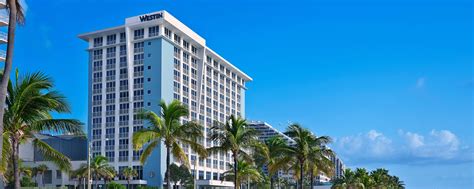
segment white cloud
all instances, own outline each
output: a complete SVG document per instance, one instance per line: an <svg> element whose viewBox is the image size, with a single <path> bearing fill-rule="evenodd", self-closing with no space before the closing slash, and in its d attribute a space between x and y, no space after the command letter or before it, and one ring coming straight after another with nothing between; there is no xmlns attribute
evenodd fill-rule
<svg viewBox="0 0 474 189"><path fill-rule="evenodd" d="M394 163L415 163L438 162L443 161L447 162L466 161L473 161L471 146L461 146L461 142L455 134L448 130L434 130L424 135L419 133L399 131L398 134L391 138L388 137L382 133L375 130L371 130L364 134L360 133L356 135L343 137L335 140L334 150L345 159L351 162Z"/></svg>
<svg viewBox="0 0 474 189"><path fill-rule="evenodd" d="M380 157L384 156L393 152L392 144L391 146L392 141L386 137L381 133L380 133L375 130L371 130L365 134L359 134L355 136L351 136L343 137L336 141L337 149L339 149L343 152L347 154L352 155L356 154L361 156L365 158L368 157Z"/></svg>

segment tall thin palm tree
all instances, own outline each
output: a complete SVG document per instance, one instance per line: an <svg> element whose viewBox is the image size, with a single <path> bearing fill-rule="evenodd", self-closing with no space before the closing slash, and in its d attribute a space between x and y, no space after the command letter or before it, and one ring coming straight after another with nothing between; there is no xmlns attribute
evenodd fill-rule
<svg viewBox="0 0 474 189"><path fill-rule="evenodd" d="M258 169L249 162L242 159L239 159L236 164L228 164L228 171L224 172L223 175L224 178L235 179L234 181L236 188L241 185L243 181L248 181L259 182L263 180L263 178ZM237 170L238 177L235 177L234 167L237 167L238 172Z"/></svg>
<svg viewBox="0 0 474 189"><path fill-rule="evenodd" d="M189 159L179 143L188 145L202 157L206 157L207 153L205 148L197 142L197 138L203 138L203 130L201 126L195 122L187 122L183 124L181 122L181 118L188 116L189 112L186 106L174 99L169 105L163 100L160 101L161 112L157 113L150 111L144 111L140 113L140 117L148 121L150 126L134 133L132 141L135 150L139 150L143 148L146 143L146 146L140 158L140 161L143 165L154 149L163 142L166 149L166 166L169 171L170 163L171 165L170 158L173 154L174 159L183 164L189 168ZM166 177L167 189L171 188L170 176L171 172L166 170Z"/></svg>
<svg viewBox="0 0 474 189"><path fill-rule="evenodd" d="M98 155L93 158L89 166L86 164L82 164L78 170L77 169L77 174L80 175L85 175L89 172L89 168L90 168L90 173L92 177L92 178L95 182L95 187L93 188L98 188L98 183L100 179L104 179L104 184L106 179L114 178L115 174L115 170L109 163L107 157L100 155Z"/></svg>
<svg viewBox="0 0 474 189"><path fill-rule="evenodd" d="M40 175L41 177L39 179L41 183L41 186L45 186L44 185L43 181L44 173L49 169L47 165L43 164L41 164L39 165L32 170L34 170L34 174L36 175Z"/></svg>
<svg viewBox="0 0 474 189"><path fill-rule="evenodd" d="M310 152L308 162L307 160L308 166L308 170L310 173L310 186L311 188L314 184L314 177L322 173L331 178L334 172L334 165L332 161L331 161L329 157L336 155L335 154L332 150L324 146L314 146Z"/></svg>
<svg viewBox="0 0 474 189"><path fill-rule="evenodd" d="M5 102L7 95L8 82L9 83L12 66L12 62L14 51L15 34L16 30L16 25L18 24L22 25L25 21L25 13L22 7L21 0L6 0L6 6L8 11L9 17L7 48L6 57L2 77L1 75L0 90L0 102ZM4 120L4 116L5 110L4 108L0 108L0 120ZM0 121L0 133L3 133L4 127L4 123ZM2 135L0 135L0 147L3 147L3 142ZM0 150L0 158L4 157L2 154L4 150Z"/></svg>
<svg viewBox="0 0 474 189"><path fill-rule="evenodd" d="M136 170L131 167L126 167L128 168L123 169L121 174L123 174L121 175L127 179L127 188L130 188L130 182L133 178L134 177L138 176L138 174Z"/></svg>
<svg viewBox="0 0 474 189"><path fill-rule="evenodd" d="M83 169L86 168L88 168L82 165L78 169L74 170L69 173L71 177L78 180L78 183L79 189L82 184L83 184L83 179L84 181L86 180L88 175L86 174L88 174L87 169Z"/></svg>
<svg viewBox="0 0 474 189"><path fill-rule="evenodd" d="M212 132L209 137L213 141L217 141L218 145L208 148L208 151L216 153L219 152L224 152L226 153L231 152L234 162L233 167L234 175L234 184L236 189L240 187L237 182L239 180L238 167L238 160L241 159L250 160L251 158L246 150L253 148L257 142L257 131L248 127L245 119L235 117L234 115L231 115L225 124L215 124L211 129Z"/></svg>
<svg viewBox="0 0 474 189"><path fill-rule="evenodd" d="M289 147L286 142L286 141L279 137L276 136L269 139L264 142L260 143L256 146L256 150L254 154L254 159L257 165L262 168L266 167L268 172L268 176L270 181L270 188L273 189L275 180L278 180L277 176L278 171L288 167L288 162L290 158L284 155L289 151Z"/></svg>
<svg viewBox="0 0 474 189"><path fill-rule="evenodd" d="M22 142L30 141L41 152L45 159L54 163L62 170L69 171L71 168L70 159L52 147L41 139L38 134L42 132L67 133L79 135L83 135L82 123L74 119L54 119L51 113L69 113L70 109L65 97L53 89L53 84L52 80L41 72L37 72L20 77L17 70L14 82L9 82L8 89L8 95L6 101L6 110L3 122L5 127L3 133L4 139L3 148L11 151L4 153L2 158L11 157L14 176L14 187L18 189L20 185L19 158L19 147ZM2 161L2 165L5 166L6 161Z"/></svg>
<svg viewBox="0 0 474 189"><path fill-rule="evenodd" d="M293 162L294 162L295 166L299 172L299 176L298 177L299 181L298 185L300 189L303 189L304 182L304 172L307 168L307 162L313 150L331 142L331 137L325 136L317 137L307 129L298 124L291 124L287 129L285 134L292 138L295 142L295 144L290 146L290 149L287 155L294 158Z"/></svg>

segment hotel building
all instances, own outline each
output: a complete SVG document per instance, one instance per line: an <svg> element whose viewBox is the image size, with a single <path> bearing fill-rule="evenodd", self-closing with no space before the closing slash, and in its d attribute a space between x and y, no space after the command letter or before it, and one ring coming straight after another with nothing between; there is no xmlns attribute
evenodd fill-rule
<svg viewBox="0 0 474 189"><path fill-rule="evenodd" d="M249 127L254 129L259 133L258 135L258 139L262 142L264 142L269 139L273 137L280 137L284 140L285 140L288 145L294 145L295 141L294 140L283 133L274 128L269 124L265 122L259 121L250 121L248 124ZM293 170L287 171L280 170L278 173L278 177L281 178L291 180L293 181ZM269 174L265 166L264 171L265 174Z"/></svg>
<svg viewBox="0 0 474 189"><path fill-rule="evenodd" d="M141 109L160 112L159 102L162 98L168 103L174 99L179 100L189 108L189 115L181 121L195 120L204 126L205 135L199 142L206 147L210 147L216 144L206 137L211 125L215 121L224 122L228 116L233 115L245 117L245 83L252 80L250 77L208 47L205 40L166 11L160 11L148 14L126 18L124 25L83 34L78 36L88 43L89 61L89 135L92 145L91 150L93 157L100 154L107 157L111 163L119 172L129 166L137 170L139 174L131 183L136 184L146 184L150 186L162 186L166 167L165 162L165 149L163 144L156 149L144 165L140 165L139 158L141 151L133 151L131 138L134 132L148 126L135 114ZM187 146L182 145L190 161L192 174L197 174L197 185L203 187L224 186L233 186L232 182L221 182L220 178L222 173L226 170L227 163L232 162L230 154L224 153L212 154L208 157L200 157Z"/></svg>

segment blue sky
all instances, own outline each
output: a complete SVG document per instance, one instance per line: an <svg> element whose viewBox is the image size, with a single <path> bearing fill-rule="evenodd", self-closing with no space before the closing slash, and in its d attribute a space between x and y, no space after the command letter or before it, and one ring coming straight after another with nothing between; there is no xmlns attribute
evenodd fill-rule
<svg viewBox="0 0 474 189"><path fill-rule="evenodd" d="M78 34L123 24L126 17L165 9L206 39L209 46L252 77L254 81L248 84L246 110L248 119L265 121L283 130L288 122L298 122L320 135L328 135L334 138L332 146L349 167L361 166L369 168L385 167L405 181L408 188L474 188L473 111L474 72L473 63L473 6L469 0L413 0L353 1L349 0L289 1L236 1L232 2L216 1L120 1L104 0L100 1L82 0L28 1L27 24L18 28L14 66L19 67L21 72L41 70L54 77L58 89L68 97L73 107L72 117L87 121L87 62L86 43L77 38Z"/></svg>

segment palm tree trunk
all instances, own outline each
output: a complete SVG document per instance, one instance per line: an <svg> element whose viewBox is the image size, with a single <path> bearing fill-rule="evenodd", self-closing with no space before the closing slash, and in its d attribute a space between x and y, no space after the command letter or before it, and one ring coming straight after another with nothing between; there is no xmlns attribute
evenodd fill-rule
<svg viewBox="0 0 474 189"><path fill-rule="evenodd" d="M304 172L304 162L300 162L300 187L298 188L303 189Z"/></svg>
<svg viewBox="0 0 474 189"><path fill-rule="evenodd" d="M97 175L95 177L95 188L97 189L98 187L98 181L99 179Z"/></svg>
<svg viewBox="0 0 474 189"><path fill-rule="evenodd" d="M2 106L6 99L7 93L7 88L12 67L12 62L14 45L14 41L16 25L17 11L16 0L8 0L9 18L7 46L6 58L4 66L3 73L0 84L0 102L2 102ZM3 121L5 108L4 110L3 106L0 110L0 124L0 133L4 133L4 126ZM3 141L3 135L0 135L0 161L2 157Z"/></svg>
<svg viewBox="0 0 474 189"><path fill-rule="evenodd" d="M237 165L238 161L237 157L237 153L233 153L234 165L234 183L235 189L239 189L240 187L237 181L238 181L238 177L237 172L238 174Z"/></svg>
<svg viewBox="0 0 474 189"><path fill-rule="evenodd" d="M166 177L167 189L171 189L170 174L171 176L170 171L170 152L171 154L170 150L170 146L166 145L167 154L166 155L166 166L167 168L166 173Z"/></svg>
<svg viewBox="0 0 474 189"><path fill-rule="evenodd" d="M12 140L13 150L12 154L13 156L13 162L14 180L14 187L15 189L19 189L20 187L20 182L19 159L18 152L19 154L19 142L15 139Z"/></svg>
<svg viewBox="0 0 474 189"><path fill-rule="evenodd" d="M270 176L270 189L274 189L274 181L273 176Z"/></svg>
<svg viewBox="0 0 474 189"><path fill-rule="evenodd" d="M130 189L130 179L127 179L127 189Z"/></svg>
<svg viewBox="0 0 474 189"><path fill-rule="evenodd" d="M313 171L311 171L310 176L310 189L314 188L313 187L314 179L314 175Z"/></svg>

